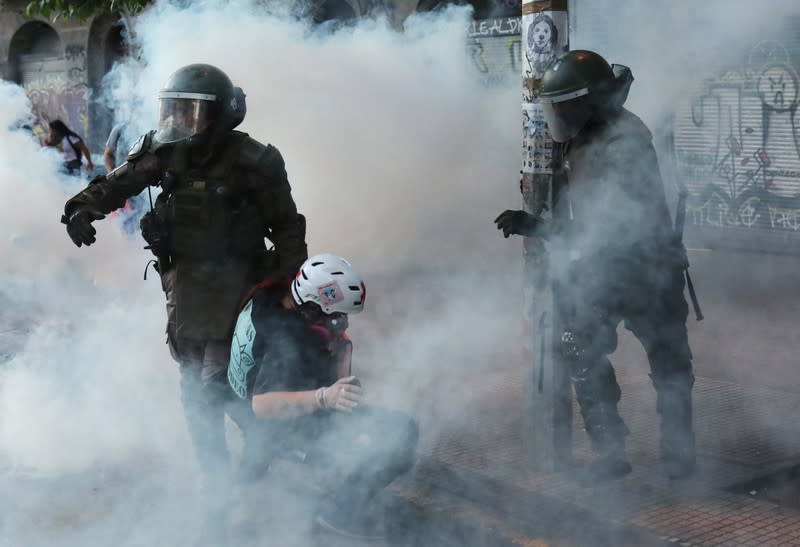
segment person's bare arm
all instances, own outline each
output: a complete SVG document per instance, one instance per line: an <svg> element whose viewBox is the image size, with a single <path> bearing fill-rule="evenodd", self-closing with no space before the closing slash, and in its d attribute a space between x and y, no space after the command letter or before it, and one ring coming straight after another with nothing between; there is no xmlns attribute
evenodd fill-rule
<svg viewBox="0 0 800 547"><path fill-rule="evenodd" d="M114 162L115 164L115 151L107 146L104 150L103 159L104 165L108 172L112 171L115 167Z"/></svg>
<svg viewBox="0 0 800 547"><path fill-rule="evenodd" d="M290 418L310 414L318 409L315 396L315 391L310 391L288 392L269 392L253 396L252 403L252 408L255 415L262 418Z"/></svg>
<svg viewBox="0 0 800 547"><path fill-rule="evenodd" d="M252 409L255 415L262 418L290 418L310 414L319 410L333 410L345 412L349 412L358 405L362 397L362 389L359 381L354 375L339 379L331 386L308 391L289 392L285 391L273 391L254 395L252 401Z"/></svg>

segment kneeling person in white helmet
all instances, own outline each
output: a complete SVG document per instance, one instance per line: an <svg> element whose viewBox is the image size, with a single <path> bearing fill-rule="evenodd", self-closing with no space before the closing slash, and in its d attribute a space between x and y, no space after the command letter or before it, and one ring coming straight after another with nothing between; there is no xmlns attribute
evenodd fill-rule
<svg viewBox="0 0 800 547"><path fill-rule="evenodd" d="M375 497L384 487L413 466L418 437L417 425L412 418L401 413L364 405L361 381L351 373L352 344L346 335L348 315L363 311L366 293L362 279L346 260L330 253L308 258L292 281L270 280L257 285L246 298L235 328L228 377L230 385L238 397L249 400L255 419L245 434L247 440L243 456L243 471L255 476L267 469L273 456L293 452L300 455L309 464L323 467L336 484L322 495L314 518L315 526L353 537L376 538L385 535L383 515Z"/></svg>

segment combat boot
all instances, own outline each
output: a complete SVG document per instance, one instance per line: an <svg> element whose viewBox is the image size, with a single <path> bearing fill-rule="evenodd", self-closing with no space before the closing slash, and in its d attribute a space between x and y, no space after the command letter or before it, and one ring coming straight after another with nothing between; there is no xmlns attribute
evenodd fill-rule
<svg viewBox="0 0 800 547"><path fill-rule="evenodd" d="M614 412L609 412L606 421L602 425L595 423L587 431L590 437L595 457L583 474L582 482L587 485L621 478L629 474L633 470L625 452L625 437L629 432L614 408Z"/></svg>
<svg viewBox="0 0 800 547"><path fill-rule="evenodd" d="M632 467L628 460L626 455L624 442L620 442L606 448L602 453L598 453L588 467L582 478L584 483L588 485L621 478L627 475L632 471Z"/></svg>
<svg viewBox="0 0 800 547"><path fill-rule="evenodd" d="M696 466L695 439L692 432L683 432L679 435L666 435L662 425L661 452L661 458L664 469L669 479L674 480L689 478L694 474Z"/></svg>

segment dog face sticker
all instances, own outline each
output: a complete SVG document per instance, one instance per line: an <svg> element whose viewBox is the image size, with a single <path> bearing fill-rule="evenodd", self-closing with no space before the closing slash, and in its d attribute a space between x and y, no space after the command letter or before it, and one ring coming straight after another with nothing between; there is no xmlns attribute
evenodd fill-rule
<svg viewBox="0 0 800 547"><path fill-rule="evenodd" d="M533 20L528 27L526 39L526 53L535 77L541 77L548 63L555 57L558 43L558 30L552 18L548 15L544 13L540 13Z"/></svg>
<svg viewBox="0 0 800 547"><path fill-rule="evenodd" d="M538 53L544 52L552 48L553 45L551 41L554 33L551 29L551 25L545 21L541 20L533 26L531 33L531 39L534 50Z"/></svg>

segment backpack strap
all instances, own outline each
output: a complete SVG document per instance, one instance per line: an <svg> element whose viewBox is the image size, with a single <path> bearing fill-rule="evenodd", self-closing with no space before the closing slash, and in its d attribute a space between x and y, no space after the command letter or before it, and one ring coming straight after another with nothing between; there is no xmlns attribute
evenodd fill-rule
<svg viewBox="0 0 800 547"><path fill-rule="evenodd" d="M74 143L73 143L70 135L68 135L65 137L75 153L78 161L82 161L82 151L79 149L75 147ZM80 137L76 137L79 139L80 141Z"/></svg>

